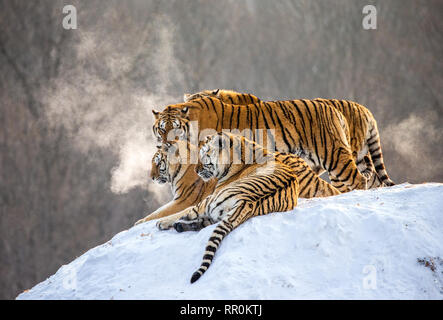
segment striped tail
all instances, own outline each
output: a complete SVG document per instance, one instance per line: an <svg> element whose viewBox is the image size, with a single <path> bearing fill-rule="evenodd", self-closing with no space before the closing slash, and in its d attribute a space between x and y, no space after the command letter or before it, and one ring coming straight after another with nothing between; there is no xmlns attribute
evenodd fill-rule
<svg viewBox="0 0 443 320"><path fill-rule="evenodd" d="M391 186L396 185L389 177L384 164L380 141L379 133L375 119L372 123L372 127L370 131L370 137L367 141L368 146L372 161L378 176L381 182L387 186Z"/></svg>
<svg viewBox="0 0 443 320"><path fill-rule="evenodd" d="M193 283L199 279L206 271L210 266L215 255L215 253L224 237L228 234L233 230L233 226L227 220L222 220L217 226L214 230L210 238L206 247L204 256L203 257L203 261L200 267L192 276L190 282Z"/></svg>

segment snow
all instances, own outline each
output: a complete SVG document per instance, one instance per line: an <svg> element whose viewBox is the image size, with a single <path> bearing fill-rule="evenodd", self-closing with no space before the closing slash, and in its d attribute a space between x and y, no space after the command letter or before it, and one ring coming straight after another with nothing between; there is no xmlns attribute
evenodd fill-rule
<svg viewBox="0 0 443 320"><path fill-rule="evenodd" d="M443 222L443 184L429 183L415 185L407 184L366 191L355 191L330 198L300 199L297 208L291 212L275 213L251 219L236 229L224 239L209 270L192 286L189 281L192 274L200 265L206 243L215 226L210 226L198 232L157 231L154 222L145 223L119 233L106 243L90 250L69 264L61 267L53 276L20 295L16 299L443 299ZM434 265L433 269L417 261L424 258Z"/></svg>

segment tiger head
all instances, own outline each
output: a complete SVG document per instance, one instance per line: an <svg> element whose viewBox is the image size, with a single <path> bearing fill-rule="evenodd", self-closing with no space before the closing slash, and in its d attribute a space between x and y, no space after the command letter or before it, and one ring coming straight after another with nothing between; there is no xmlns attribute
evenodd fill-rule
<svg viewBox="0 0 443 320"><path fill-rule="evenodd" d="M180 163L179 156L179 149L177 143L169 143L169 142L160 146L157 146L158 150L153 156L152 161L151 178L159 184L163 184L167 182L171 183L172 181L171 177L175 174L179 167L178 163Z"/></svg>
<svg viewBox="0 0 443 320"><path fill-rule="evenodd" d="M172 143L168 142L157 147L158 151L153 155L152 161L151 178L158 183L163 184L167 182L172 184L174 177L182 176L182 173L186 171L189 166L195 164L197 161L198 148L185 141L177 140Z"/></svg>

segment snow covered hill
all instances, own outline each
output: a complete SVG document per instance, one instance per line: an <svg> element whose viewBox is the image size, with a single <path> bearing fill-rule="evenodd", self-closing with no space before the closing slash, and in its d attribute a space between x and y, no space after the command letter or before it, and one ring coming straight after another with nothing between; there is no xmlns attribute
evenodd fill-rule
<svg viewBox="0 0 443 320"><path fill-rule="evenodd" d="M153 222L142 224L120 233L106 243L90 250L69 264L61 267L56 274L16 298L21 299L314 299L443 299L443 184L428 183L419 185L404 184L393 187L367 191L356 191L338 196L322 199L300 200L298 207L291 212L271 214L249 220L226 237L216 255L213 264L200 280L191 285L189 281L192 274L200 265L205 246L214 226L207 227L199 232L178 233L174 230L162 232L157 230Z"/></svg>

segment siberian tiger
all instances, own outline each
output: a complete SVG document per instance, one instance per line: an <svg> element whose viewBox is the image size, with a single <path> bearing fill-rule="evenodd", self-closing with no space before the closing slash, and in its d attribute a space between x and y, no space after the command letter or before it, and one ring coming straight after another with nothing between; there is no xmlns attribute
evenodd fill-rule
<svg viewBox="0 0 443 320"><path fill-rule="evenodd" d="M349 127L350 141L350 146L360 172L367 172L369 177L367 188L373 188L381 186L391 186L395 184L389 177L385 169L377 124L371 112L364 106L355 102L347 100L327 99L317 98L316 100L324 102L332 106L341 112L346 120ZM204 97L215 97L226 103L242 105L253 103L257 103L262 100L252 94L240 93L231 90L218 89L214 90L206 90L192 94L184 94L184 101L186 102ZM341 183L336 181L332 181L335 186L339 188L344 187ZM320 175L321 171L316 173Z"/></svg>
<svg viewBox="0 0 443 320"><path fill-rule="evenodd" d="M214 191L216 183L215 178L205 182L196 174L196 163L192 161L192 153L198 154L198 148L185 141L178 140L172 144L168 143L164 145L154 154L152 162L151 176L153 180L161 184L167 182L171 183L171 187L174 199L167 206L168 210L157 211L136 222L137 224L172 215L178 213L186 208L197 204L203 199ZM297 176L299 184L299 198L325 197L340 194L340 191L316 175L303 159L293 154L289 154L275 153L275 157L280 161L290 167ZM249 141L252 146L256 142ZM188 161L181 161L185 159Z"/></svg>
<svg viewBox="0 0 443 320"><path fill-rule="evenodd" d="M209 267L221 242L226 235L249 218L274 212L282 212L291 210L296 206L299 192L297 176L293 169L258 144L252 143L243 137L225 133L219 133L208 137L200 150L197 172L205 180L216 178L218 182L214 193L195 206L187 209L180 214L181 218L177 221L170 219L157 221L157 225L162 231L174 227L178 232L199 230L207 225L218 223L208 242L201 266L191 277L191 284L199 279ZM249 156L251 149L256 157L251 162Z"/></svg>
<svg viewBox="0 0 443 320"><path fill-rule="evenodd" d="M176 146L174 150L169 150L171 145L164 145L155 153L152 159L151 178L159 184L170 183L173 196L173 200L142 219L138 220L135 225L145 222L175 214L189 207L197 204L213 192L215 188L216 183L215 179L204 181L197 175L195 167L197 162L191 159L193 152L198 155L198 148L192 146L188 143L182 141Z"/></svg>
<svg viewBox="0 0 443 320"><path fill-rule="evenodd" d="M327 170L332 181L338 181L344 185L343 190L366 189L366 177L360 173L352 156L352 152L349 143L349 131L346 121L341 113L329 105L321 101L305 100L262 102L246 105L237 105L227 104L216 98L208 97L203 97L188 102L168 106L161 112L153 111L155 119L153 130L154 134L158 141L164 143L175 139L177 134L182 138L188 138L192 136L191 129L196 128L191 126L192 121L196 121L201 139L206 135L228 129L235 133L239 132L245 134L250 133L251 140L260 140L269 142L276 147L277 151L296 154L305 160L314 171ZM262 135L257 131L261 129Z"/></svg>

